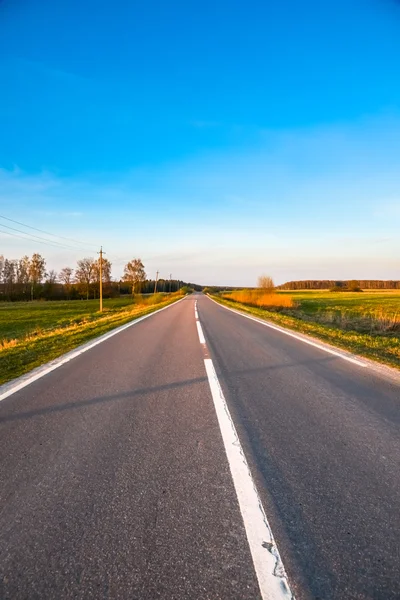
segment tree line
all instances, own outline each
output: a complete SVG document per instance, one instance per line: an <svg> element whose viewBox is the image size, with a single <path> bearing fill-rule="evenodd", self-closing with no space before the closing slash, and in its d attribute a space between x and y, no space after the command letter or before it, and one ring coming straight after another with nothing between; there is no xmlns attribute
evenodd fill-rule
<svg viewBox="0 0 400 600"><path fill-rule="evenodd" d="M396 280L304 280L300 281L291 281L278 286L277 289L286 290L317 290L339 288L348 289L353 288L357 285L360 289L400 289L400 281Z"/></svg>
<svg viewBox="0 0 400 600"><path fill-rule="evenodd" d="M160 278L156 284L155 280L148 279L141 259L134 258L125 265L123 277L119 280L113 279L111 271L112 263L104 257L96 259L91 257L78 260L75 268L69 267L62 268L58 273L52 269L47 271L46 260L40 253L34 253L31 257L25 256L19 259L9 259L0 255L0 300L10 301L33 300L41 299L56 300L94 299L99 297L100 271L104 297L117 297L121 295L137 293L147 294L155 291L162 292L175 292L185 286L201 291L202 286L174 279L172 280Z"/></svg>

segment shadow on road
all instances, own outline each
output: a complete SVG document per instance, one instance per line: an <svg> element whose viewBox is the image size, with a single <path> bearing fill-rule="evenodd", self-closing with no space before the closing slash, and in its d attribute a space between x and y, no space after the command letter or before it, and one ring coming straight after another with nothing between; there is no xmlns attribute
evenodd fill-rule
<svg viewBox="0 0 400 600"><path fill-rule="evenodd" d="M202 383L207 381L207 376L202 377L153 387L135 389L120 393L106 396L93 398L76 402L66 403L45 407L23 412L11 414L4 416L0 416L0 424L11 421L15 421L48 414L61 412L73 409L79 409L117 400L125 399L167 390L173 390L195 384ZM11 407L16 408L15 405Z"/></svg>

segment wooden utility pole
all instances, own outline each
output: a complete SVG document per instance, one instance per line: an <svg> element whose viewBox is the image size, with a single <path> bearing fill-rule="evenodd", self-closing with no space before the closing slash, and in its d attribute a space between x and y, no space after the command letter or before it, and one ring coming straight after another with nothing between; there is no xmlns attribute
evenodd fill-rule
<svg viewBox="0 0 400 600"><path fill-rule="evenodd" d="M102 246L98 254L100 255L99 262L99 279L100 277L99 286L100 308L99 309L100 312L103 312L103 302L102 283L102 265L103 255Z"/></svg>
<svg viewBox="0 0 400 600"><path fill-rule="evenodd" d="M172 276L172 274L170 274L170 275L169 288L169 292L171 293Z"/></svg>
<svg viewBox="0 0 400 600"><path fill-rule="evenodd" d="M159 272L157 270L156 275L155 286L154 290L154 294L156 293L157 289L157 285Z"/></svg>

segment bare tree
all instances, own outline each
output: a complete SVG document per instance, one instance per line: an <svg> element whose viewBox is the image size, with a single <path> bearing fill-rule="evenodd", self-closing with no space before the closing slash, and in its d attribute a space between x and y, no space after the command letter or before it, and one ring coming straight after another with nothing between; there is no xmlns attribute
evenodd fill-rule
<svg viewBox="0 0 400 600"><path fill-rule="evenodd" d="M6 293L10 295L12 294L16 276L15 274L16 270L16 260L10 260L6 258L3 265L3 281Z"/></svg>
<svg viewBox="0 0 400 600"><path fill-rule="evenodd" d="M258 277L258 287L262 289L263 290L270 292L274 290L275 286L272 277L271 277L267 275L262 275Z"/></svg>
<svg viewBox="0 0 400 600"><path fill-rule="evenodd" d="M138 259L134 259L125 265L124 270L123 281L131 283L132 288L132 294L139 292L142 284L146 279L146 274L143 263L139 257Z"/></svg>
<svg viewBox="0 0 400 600"><path fill-rule="evenodd" d="M85 258L77 261L77 268L75 272L75 278L76 282L81 284L85 286L86 298L89 299L90 284L95 280L95 275L96 261L92 258Z"/></svg>
<svg viewBox="0 0 400 600"><path fill-rule="evenodd" d="M51 299L53 296L55 289L55 285L57 282L58 276L55 270L50 270L47 274L45 284L43 288L44 296L46 298Z"/></svg>
<svg viewBox="0 0 400 600"><path fill-rule="evenodd" d="M16 265L16 281L19 285L21 289L19 290L25 295L28 291L29 277L30 261L29 257L26 255L19 259Z"/></svg>
<svg viewBox="0 0 400 600"><path fill-rule="evenodd" d="M64 267L60 272L58 276L59 279L62 284L64 284L68 300L70 297L70 292L72 283L73 275L73 269L69 267Z"/></svg>
<svg viewBox="0 0 400 600"><path fill-rule="evenodd" d="M41 283L46 274L46 261L39 253L34 253L29 263L29 271L28 269L29 276L29 280L31 284L31 298L33 301L35 288L39 283Z"/></svg>
<svg viewBox="0 0 400 600"><path fill-rule="evenodd" d="M46 279L46 283L53 284L54 284L57 282L58 276L57 272L54 270L50 270L47 275Z"/></svg>
<svg viewBox="0 0 400 600"><path fill-rule="evenodd" d="M20 259L18 260L16 268L16 277L17 283L22 284L27 284L29 281L30 261L29 257L25 255Z"/></svg>
<svg viewBox="0 0 400 600"><path fill-rule="evenodd" d="M103 257L102 260L102 279L103 283L106 283L111 281L111 269L112 265L110 261L107 259ZM100 277L100 258L96 261L94 269L94 278L98 284Z"/></svg>
<svg viewBox="0 0 400 600"><path fill-rule="evenodd" d="M73 269L69 267L62 268L59 274L58 277L61 283L65 285L70 285L72 284L73 274Z"/></svg>

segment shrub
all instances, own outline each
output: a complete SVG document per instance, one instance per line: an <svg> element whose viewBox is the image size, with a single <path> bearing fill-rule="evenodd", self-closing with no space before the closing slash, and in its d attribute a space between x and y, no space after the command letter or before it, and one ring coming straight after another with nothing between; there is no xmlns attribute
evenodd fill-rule
<svg viewBox="0 0 400 600"><path fill-rule="evenodd" d="M250 290L245 290L222 294L223 298L244 304L257 307L278 310L281 308L292 308L296 307L296 304L291 296L287 294L279 294L273 291L271 293L264 290Z"/></svg>
<svg viewBox="0 0 400 600"><path fill-rule="evenodd" d="M348 289L348 291L355 292L361 292L363 291L360 287L359 281L353 280L351 281L349 281L347 285Z"/></svg>
<svg viewBox="0 0 400 600"><path fill-rule="evenodd" d="M267 275L261 275L258 279L258 287L262 289L263 290L271 292L275 289L275 286L272 277L271 277Z"/></svg>
<svg viewBox="0 0 400 600"><path fill-rule="evenodd" d="M352 287L351 288L349 283L349 286L344 287L340 286L335 286L329 289L331 290L328 291L333 292L363 292L363 290L357 285L352 285Z"/></svg>

